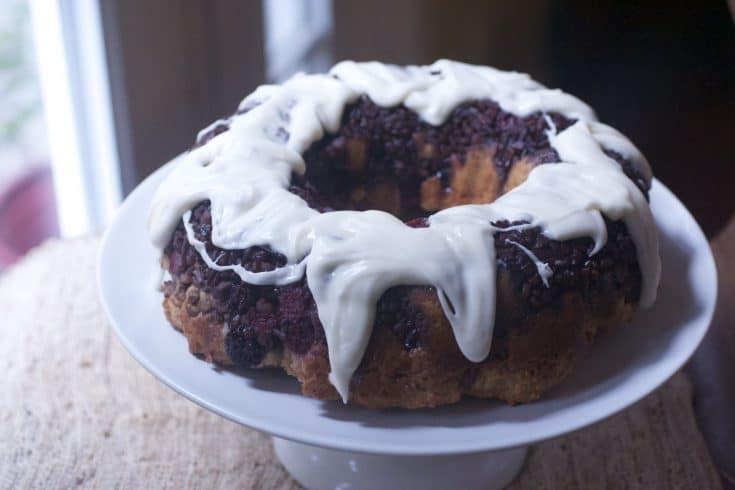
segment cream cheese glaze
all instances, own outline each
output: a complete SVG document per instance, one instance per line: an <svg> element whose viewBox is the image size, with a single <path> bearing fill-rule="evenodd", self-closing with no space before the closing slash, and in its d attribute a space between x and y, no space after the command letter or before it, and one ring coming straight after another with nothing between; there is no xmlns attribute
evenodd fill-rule
<svg viewBox="0 0 735 490"><path fill-rule="evenodd" d="M433 285L462 352L472 362L484 361L490 351L495 313L495 255L492 223L500 220L527 221L555 241L587 236L595 240L594 255L607 241L604 217L624 221L635 244L642 277L641 305L650 306L655 299L660 273L656 228L645 196L602 149L614 150L630 160L649 182L652 174L644 157L627 138L615 130L596 121L593 110L573 96L546 88L523 74L443 60L428 66L400 67L378 63L341 62L327 75L298 75L281 85L263 85L240 103L247 112L232 117L230 129L178 159L175 167L157 190L148 222L153 243L163 249L178 221L183 219L189 241L211 269L235 271L244 282L261 285L281 285L307 278L326 337L331 368L330 379L344 401L348 400L350 378L360 363L371 333L377 301L387 288L398 285ZM292 172L304 173L303 153L327 132L336 132L345 105L355 100L364 93L381 106L405 105L430 124L440 125L458 104L477 99L492 99L506 111L522 116L537 112L558 112L578 122L559 133L547 117L549 141L562 162L535 167L524 183L490 204L456 206L431 215L426 228L410 228L392 215L379 211L337 211L320 214L287 190ZM212 244L225 249L241 249L256 245L267 246L287 257L287 265L273 271L253 273L238 265L219 265L209 257L203 244L196 239L189 223L190 209L205 199L211 200ZM545 283L553 272L546 264L536 264Z"/></svg>
<svg viewBox="0 0 735 490"><path fill-rule="evenodd" d="M545 287L549 288L549 278L553 276L553 271L549 265L538 258L530 249L515 241L507 239L505 241L517 247L533 262L542 281Z"/></svg>

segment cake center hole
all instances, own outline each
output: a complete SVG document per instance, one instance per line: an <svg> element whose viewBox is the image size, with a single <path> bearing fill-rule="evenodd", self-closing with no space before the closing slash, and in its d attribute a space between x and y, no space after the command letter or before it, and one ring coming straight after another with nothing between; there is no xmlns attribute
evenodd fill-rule
<svg viewBox="0 0 735 490"><path fill-rule="evenodd" d="M305 199L310 206L322 212L336 210L378 210L387 212L404 221L426 217L442 209L459 205L488 203L523 182L532 168L542 163L558 161L558 154L550 147L546 133L548 116L558 128L567 127L572 121L556 114L544 115L539 112L522 118L505 112L495 103L488 100L472 101L458 106L441 126L433 126L421 120L416 113L403 106L380 107L364 96L345 108L339 130L314 143L304 154L307 169L304 175L292 175L290 190Z"/></svg>

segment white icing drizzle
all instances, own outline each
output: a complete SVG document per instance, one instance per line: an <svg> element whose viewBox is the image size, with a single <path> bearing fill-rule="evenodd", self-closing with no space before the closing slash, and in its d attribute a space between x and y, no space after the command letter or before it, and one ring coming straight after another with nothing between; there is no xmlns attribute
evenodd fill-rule
<svg viewBox="0 0 735 490"><path fill-rule="evenodd" d="M526 256L533 262L542 281L545 287L549 288L549 278L553 276L553 271L547 263L540 261L536 255L529 249L523 245L515 241L507 239L505 241L515 246L525 253Z"/></svg>
<svg viewBox="0 0 735 490"><path fill-rule="evenodd" d="M641 304L647 306L654 302L660 271L656 230L648 204L640 190L623 173L619 165L604 154L601 145L630 159L647 181L652 174L644 157L622 134L596 121L591 108L562 91L548 89L523 74L443 60L428 66L397 67L378 63L341 62L327 75L298 75L279 86L265 84L243 100L240 107L250 111L232 117L230 129L183 156L156 192L148 224L153 242L162 249L182 215L189 240L212 270L232 270L248 283L281 285L306 277L326 334L331 368L330 380L346 403L349 393L349 381L361 360L371 333L377 300L387 288L397 285L434 285L462 353L473 362L485 360L490 350L495 312L495 256L492 221L524 219L555 241L587 236L595 240L594 255L608 240L603 216L624 221L634 241L642 276ZM344 106L364 92L380 106L406 105L430 124L440 125L458 104L475 99L492 99L508 112L522 116L537 112L559 112L578 121L559 134L549 120L548 138L563 163L536 167L524 183L491 204L458 206L431 215L428 228L411 228L384 211L338 211L320 214L287 190L292 172L304 173L303 152L326 133L337 131ZM240 249L263 244L287 257L287 265L271 272L253 273L240 266L223 266L209 256L189 224L189 209L206 198L211 201L212 243L224 249Z"/></svg>

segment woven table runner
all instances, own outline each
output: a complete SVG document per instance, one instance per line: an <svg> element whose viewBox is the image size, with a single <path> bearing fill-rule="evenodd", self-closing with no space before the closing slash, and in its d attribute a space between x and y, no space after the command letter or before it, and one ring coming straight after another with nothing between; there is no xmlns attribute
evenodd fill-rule
<svg viewBox="0 0 735 490"><path fill-rule="evenodd" d="M98 241L97 237L67 241L51 241L36 249L0 279L0 389L0 488L226 488L285 489L299 488L274 457L268 436L228 421L193 404L160 383L130 357L109 328L96 295L95 266ZM510 488L722 488L692 411L692 387L686 376L680 372L660 389L631 408L599 424L564 437L538 444L532 449L524 470Z"/></svg>

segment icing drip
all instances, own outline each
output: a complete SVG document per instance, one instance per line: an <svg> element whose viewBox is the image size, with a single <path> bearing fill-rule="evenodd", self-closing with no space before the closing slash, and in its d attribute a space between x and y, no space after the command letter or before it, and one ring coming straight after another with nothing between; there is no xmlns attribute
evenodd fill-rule
<svg viewBox="0 0 735 490"><path fill-rule="evenodd" d="M528 248L517 242L506 238L506 242L511 244L515 246L525 253L529 259L533 262L542 281L545 287L549 288L549 278L553 276L553 271L547 263L540 261L536 255L530 250Z"/></svg>
<svg viewBox="0 0 735 490"><path fill-rule="evenodd" d="M163 249L182 215L188 239L212 270L232 270L251 285L286 284L306 276L326 335L331 369L330 380L345 401L349 398L349 381L361 360L371 334L376 303L385 290L396 285L433 285L462 352L471 361L480 362L489 354L495 313L495 257L493 221L527 221L555 241L588 236L594 240L593 255L605 245L607 238L603 216L624 221L635 243L642 276L641 304L648 306L654 301L660 273L656 228L644 195L603 151L601 146L627 157L648 181L651 173L645 158L622 134L596 121L592 109L577 99L558 90L549 90L522 74L442 60L428 67L399 67L374 63L343 62L334 67L329 75L298 75L280 86L263 85L241 102L241 113L232 117L229 129L182 157L155 195L148 224L153 242ZM427 228L411 228L388 213L377 211L337 211L320 214L287 190L292 172L304 173L303 152L326 133L337 131L344 106L364 93L381 106L405 105L430 124L440 124L459 103L477 99L493 99L505 110L521 116L536 112L558 112L578 121L558 134L549 117L548 139L562 163L536 167L523 184L488 205L464 205L440 211L429 218ZM220 265L207 254L204 244L197 240L189 223L189 209L205 199L211 200L212 244L229 250L265 245L287 257L287 265L272 271L256 273L237 265ZM549 277L531 253L545 284Z"/></svg>

